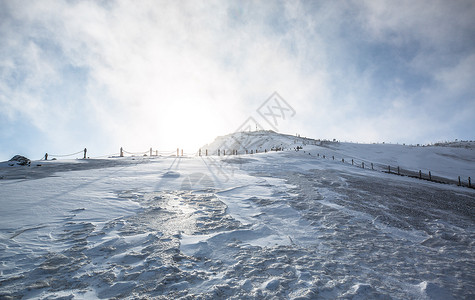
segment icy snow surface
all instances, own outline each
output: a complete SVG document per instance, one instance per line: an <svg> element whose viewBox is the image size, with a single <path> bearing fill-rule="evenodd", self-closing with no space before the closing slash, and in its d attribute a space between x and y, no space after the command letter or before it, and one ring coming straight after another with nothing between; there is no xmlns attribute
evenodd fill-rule
<svg viewBox="0 0 475 300"><path fill-rule="evenodd" d="M0 299L35 298L49 299L118 298L150 298L261 299L286 298L297 299L473 299L475 295L475 189L435 183L364 169L308 154L326 150L349 152L352 145L330 144L330 147L304 146L304 150L262 153L252 155L200 157L117 158L100 160L34 161L30 167L0 164L0 265ZM463 157L457 154L435 167L448 174L454 170L445 166L464 160L467 174L475 170L473 154ZM378 160L399 159L394 144L385 158L381 152ZM363 156L378 151L368 145L368 150L350 154ZM452 150L429 147L436 153ZM409 153L405 154L418 163L424 164Z"/></svg>

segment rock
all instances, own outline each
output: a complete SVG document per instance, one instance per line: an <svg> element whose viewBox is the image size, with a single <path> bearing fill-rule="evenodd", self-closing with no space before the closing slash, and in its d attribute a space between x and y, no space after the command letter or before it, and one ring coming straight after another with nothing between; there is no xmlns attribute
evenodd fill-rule
<svg viewBox="0 0 475 300"><path fill-rule="evenodd" d="M19 155L15 155L14 157L9 160L9 161L13 162L17 162L18 165L22 165L22 166L26 165L30 165L31 163L31 161L27 158L23 156Z"/></svg>

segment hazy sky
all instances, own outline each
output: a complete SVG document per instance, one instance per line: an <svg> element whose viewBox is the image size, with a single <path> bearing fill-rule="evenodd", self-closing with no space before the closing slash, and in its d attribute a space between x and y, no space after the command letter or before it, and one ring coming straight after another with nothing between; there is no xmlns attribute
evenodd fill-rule
<svg viewBox="0 0 475 300"><path fill-rule="evenodd" d="M92 157L118 152L120 146L130 151L144 151L150 147L162 150L185 148L185 152L193 152L219 135L233 132L251 117L264 127L271 128L256 111L276 90L296 113L280 120L277 129L282 132L312 137L367 142L423 143L457 139L475 139L475 1L180 1L0 1L0 161L19 153L38 160L46 152L60 154L73 153L87 146Z"/></svg>

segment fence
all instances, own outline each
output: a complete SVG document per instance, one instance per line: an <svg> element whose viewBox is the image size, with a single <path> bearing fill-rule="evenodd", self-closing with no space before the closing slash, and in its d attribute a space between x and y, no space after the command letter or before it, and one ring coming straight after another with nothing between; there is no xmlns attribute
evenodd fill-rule
<svg viewBox="0 0 475 300"><path fill-rule="evenodd" d="M435 176L429 170L426 174L420 170L416 171L400 168L400 166L383 165L383 164L364 161L363 160L357 161L353 158L351 158L351 164L353 166L374 171L378 171L390 174L409 177L444 184L455 184L462 187L475 188L471 181L471 177L467 177L467 181L462 180L461 175L456 179L451 179L439 176ZM202 156L209 156L209 152L206 148L204 152L200 148L197 153L185 153L183 149L176 148L176 151L160 151L151 149L141 152L130 152L125 150L121 147L119 153L95 157L91 158L114 157L124 157L124 153L128 154L133 157L138 156L148 156L152 157L167 156L179 157ZM272 147L274 148L261 150L257 149L246 150L241 153L235 150L218 149L214 153L218 156L225 156L247 154L265 153L273 151L284 151L284 147ZM40 160L48 160L49 157L55 159L58 158L69 157L83 153L83 159L89 158L87 155L87 147L82 150L71 154L61 155L50 154L46 153ZM327 155L323 154L317 153L315 157L325 159L331 159ZM350 161L343 158L341 158L341 163L350 165ZM303 150L303 147L299 146L293 149L296 151ZM335 159L335 155L332 155L331 160L339 162L339 159ZM308 155L312 155L309 151Z"/></svg>
<svg viewBox="0 0 475 300"><path fill-rule="evenodd" d="M362 160L355 160L354 158L350 158L345 161L345 158L342 158L340 163L351 165L357 167L374 171L378 171L383 172L389 174L408 177L439 183L446 184L457 184L455 185L471 188L475 188L471 181L471 177L467 177L467 181L462 180L462 177L460 176L456 179L452 179L440 176L434 175L430 170L426 173L421 170L416 171L412 170L405 169L398 166L385 165L380 163L374 163ZM316 157L324 159L330 159L329 157L323 154L317 153ZM335 155L332 155L331 160L335 161L340 162L340 159L335 159ZM312 155L309 151L308 155Z"/></svg>
<svg viewBox="0 0 475 300"><path fill-rule="evenodd" d="M155 157L164 156L187 156L187 157L197 155L194 153L187 153L182 149L177 148L176 152L174 151L160 151L156 149L154 151L151 147L148 151L134 152L125 150L121 147L119 152L110 154L92 157L87 156L88 151L86 147L83 150L69 154L52 154L46 153L40 160L55 160L59 158L71 158L75 156L77 157L78 154L82 154L82 159L112 158L121 157L125 157L125 153L132 157L145 156Z"/></svg>

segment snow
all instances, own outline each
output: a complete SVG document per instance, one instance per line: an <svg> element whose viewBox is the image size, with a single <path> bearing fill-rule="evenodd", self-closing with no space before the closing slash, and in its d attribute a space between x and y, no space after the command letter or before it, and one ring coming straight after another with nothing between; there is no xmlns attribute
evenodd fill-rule
<svg viewBox="0 0 475 300"><path fill-rule="evenodd" d="M460 147L415 147L399 145L371 145L324 142L268 132L257 132L221 137L211 144L213 152L225 144L239 145L239 156L116 158L97 160L32 161L31 167L0 163L0 298L100 299L119 298L181 298L192 297L232 299L250 298L331 299L468 299L475 297L475 248L474 189L425 181L361 168L328 157L336 155L405 167L430 169L442 176L473 176L475 160L471 144ZM264 153L263 149L280 146L290 150ZM248 145L258 149L258 154L243 155ZM299 152L292 149L303 145Z"/></svg>

